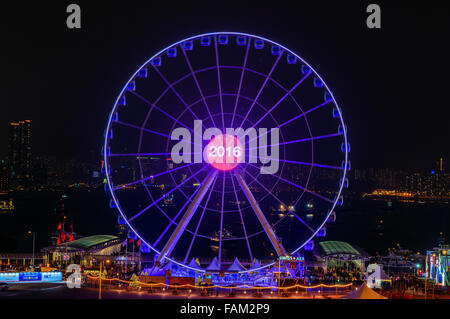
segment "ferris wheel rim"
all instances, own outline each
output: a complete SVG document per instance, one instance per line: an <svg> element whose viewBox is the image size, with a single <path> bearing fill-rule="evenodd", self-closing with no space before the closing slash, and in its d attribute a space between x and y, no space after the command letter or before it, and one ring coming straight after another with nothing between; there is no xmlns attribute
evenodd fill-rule
<svg viewBox="0 0 450 319"><path fill-rule="evenodd" d="M343 132L342 136L346 145L348 144L347 129L343 120L342 111L337 102L332 91L320 75L310 64L297 54L284 46L272 40L259 36L247 33L229 31L222 31L218 32L213 32L196 35L183 39L166 47L158 52L154 55L138 68L136 72L131 76L122 89L116 100L108 118L106 132L104 142L104 149L106 149L109 143L108 138L108 133L111 128L112 119L116 111L119 100L126 90L127 85L134 79L140 70L150 63L151 60L163 53L171 47L176 46L184 42L206 36L216 36L221 34L246 36L262 40L277 45L288 52L292 54L311 69L314 74L321 80L324 86L331 96L336 109L339 115L339 120L342 125ZM127 225L137 236L140 240L156 253L159 254L160 252L147 242L129 221L127 216L123 212L115 193L112 189L111 177L109 173L110 167L106 150L103 157L106 178L106 182L108 186L114 202L120 214L127 224ZM318 232L326 223L331 214L336 207L338 199L342 194L349 164L348 159L348 151L345 147L343 166L343 173L339 185L339 189L333 202L332 206L323 222L309 238L301 245L289 254L293 254L301 249L311 240L315 237ZM179 262L168 255L167 259L183 267L199 272L204 272L207 270L194 268L184 263ZM238 273L245 273L250 271L254 271L272 266L276 262L272 262L257 269L246 270Z"/></svg>

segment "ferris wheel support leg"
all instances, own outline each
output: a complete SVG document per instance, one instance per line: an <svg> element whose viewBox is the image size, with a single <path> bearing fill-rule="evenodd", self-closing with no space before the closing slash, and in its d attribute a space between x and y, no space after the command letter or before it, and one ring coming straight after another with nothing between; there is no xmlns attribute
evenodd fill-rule
<svg viewBox="0 0 450 319"><path fill-rule="evenodd" d="M240 173L236 172L237 178L241 186L243 191L248 199L253 209L271 242L276 251L279 256L284 256L288 254L285 249L277 237L267 220L258 203L254 197L247 184L244 179Z"/></svg>
<svg viewBox="0 0 450 319"><path fill-rule="evenodd" d="M195 212L203 199L215 178L218 172L215 170L209 174L202 185L198 193L194 198L192 202L188 208L169 239L158 257L157 262L162 263L166 257L170 255L173 249L186 228Z"/></svg>

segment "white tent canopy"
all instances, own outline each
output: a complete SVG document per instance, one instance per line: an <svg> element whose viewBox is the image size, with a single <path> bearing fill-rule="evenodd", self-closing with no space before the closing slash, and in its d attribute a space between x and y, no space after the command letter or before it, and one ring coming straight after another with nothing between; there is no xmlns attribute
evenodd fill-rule
<svg viewBox="0 0 450 319"><path fill-rule="evenodd" d="M229 271L236 272L242 271L246 270L241 264L237 258L238 257L236 257L231 265L229 266L227 270Z"/></svg>
<svg viewBox="0 0 450 319"><path fill-rule="evenodd" d="M370 288L368 287L366 283L363 283L358 289L347 295L341 298L344 299L387 299L387 298L379 294Z"/></svg>
<svg viewBox="0 0 450 319"><path fill-rule="evenodd" d="M188 265L189 267L197 269L203 269L200 266L200 265L197 260L193 257Z"/></svg>
<svg viewBox="0 0 450 319"><path fill-rule="evenodd" d="M261 267L261 265L259 261L255 258L252 264L251 269L256 269Z"/></svg>
<svg viewBox="0 0 450 319"><path fill-rule="evenodd" d="M219 271L220 269L220 267L217 257L214 257L214 258L211 262L206 269L206 270L211 271Z"/></svg>

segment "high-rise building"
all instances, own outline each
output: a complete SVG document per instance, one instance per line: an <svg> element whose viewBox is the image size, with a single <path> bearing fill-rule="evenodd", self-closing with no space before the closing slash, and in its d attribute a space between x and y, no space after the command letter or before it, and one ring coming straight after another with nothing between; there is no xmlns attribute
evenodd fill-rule
<svg viewBox="0 0 450 319"><path fill-rule="evenodd" d="M0 192L3 192L8 191L9 187L9 171L5 160L0 160Z"/></svg>
<svg viewBox="0 0 450 319"><path fill-rule="evenodd" d="M9 148L9 166L10 182L13 187L21 186L26 187L30 186L32 182L31 169L31 120L24 120L10 123Z"/></svg>

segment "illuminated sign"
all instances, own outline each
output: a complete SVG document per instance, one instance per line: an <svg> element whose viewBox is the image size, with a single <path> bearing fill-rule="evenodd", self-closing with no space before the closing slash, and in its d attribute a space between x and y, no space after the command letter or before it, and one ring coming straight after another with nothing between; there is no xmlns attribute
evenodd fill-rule
<svg viewBox="0 0 450 319"><path fill-rule="evenodd" d="M5 273L0 273L0 281L9 282L20 282L41 281L45 281L49 282L60 281L62 280L62 272L7 272Z"/></svg>
<svg viewBox="0 0 450 319"><path fill-rule="evenodd" d="M299 262L304 261L304 256L298 256L300 257L292 256L286 255L288 256L281 256L280 259L284 261L290 261Z"/></svg>

